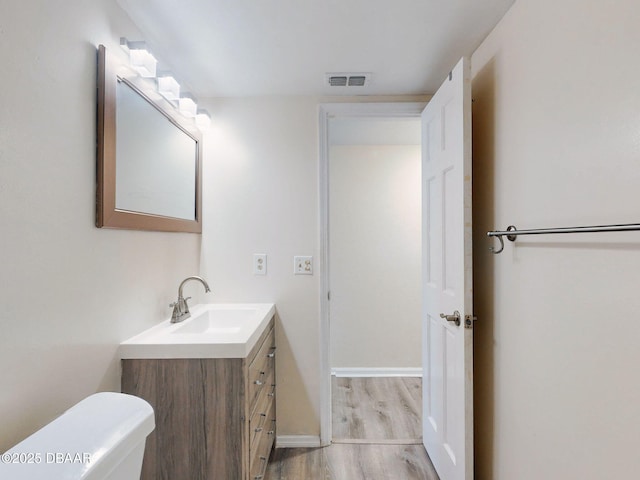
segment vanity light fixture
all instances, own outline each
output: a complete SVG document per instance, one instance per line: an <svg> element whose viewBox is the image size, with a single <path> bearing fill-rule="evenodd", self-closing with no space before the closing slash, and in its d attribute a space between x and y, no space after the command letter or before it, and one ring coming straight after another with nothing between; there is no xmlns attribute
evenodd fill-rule
<svg viewBox="0 0 640 480"><path fill-rule="evenodd" d="M120 37L120 46L129 56L130 67L137 72L142 78L155 78L157 83L157 90L160 95L173 104L183 116L193 119L197 127L202 130L208 129L211 123L210 115L204 110L198 110L196 100L191 94L187 93L180 94L180 84L167 72L159 73L156 79L157 60L147 49L145 41L129 41L124 37Z"/></svg>
<svg viewBox="0 0 640 480"><path fill-rule="evenodd" d="M129 55L129 60L132 68L137 71L140 76L146 78L153 78L156 74L157 59L147 50L146 43L142 41L129 42L125 37L120 37L120 45Z"/></svg>
<svg viewBox="0 0 640 480"><path fill-rule="evenodd" d="M178 105L179 110L182 115L188 118L194 118L197 113L197 104L194 97L186 92L179 98Z"/></svg>
<svg viewBox="0 0 640 480"><path fill-rule="evenodd" d="M180 96L180 85L171 75L167 74L161 74L157 79L158 89L158 93L166 99L170 101L175 101L179 100Z"/></svg>
<svg viewBox="0 0 640 480"><path fill-rule="evenodd" d="M205 110L199 108L195 117L195 124L200 130L204 130L209 128L211 124L211 119L209 113Z"/></svg>

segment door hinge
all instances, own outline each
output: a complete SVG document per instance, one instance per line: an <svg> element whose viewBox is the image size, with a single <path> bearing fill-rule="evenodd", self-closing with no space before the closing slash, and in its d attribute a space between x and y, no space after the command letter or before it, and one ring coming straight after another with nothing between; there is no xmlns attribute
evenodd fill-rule
<svg viewBox="0 0 640 480"><path fill-rule="evenodd" d="M477 316L473 315L465 315L465 328L468 329L472 329L473 327L473 322L477 321Z"/></svg>

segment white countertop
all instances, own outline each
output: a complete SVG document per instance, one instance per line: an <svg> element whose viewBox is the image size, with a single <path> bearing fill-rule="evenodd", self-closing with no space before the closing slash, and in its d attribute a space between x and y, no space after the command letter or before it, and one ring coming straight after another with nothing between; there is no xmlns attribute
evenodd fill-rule
<svg viewBox="0 0 640 480"><path fill-rule="evenodd" d="M125 359L217 358L243 358L247 357L275 313L275 304L243 304L201 304L190 307L191 317L179 323L171 323L169 319L121 343L119 349L120 358Z"/></svg>

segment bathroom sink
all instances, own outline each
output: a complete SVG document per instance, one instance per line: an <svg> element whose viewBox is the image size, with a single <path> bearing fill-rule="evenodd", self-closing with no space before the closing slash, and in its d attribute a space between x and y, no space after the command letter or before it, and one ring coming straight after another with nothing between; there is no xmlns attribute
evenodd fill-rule
<svg viewBox="0 0 640 480"><path fill-rule="evenodd" d="M275 313L275 306L271 304L203 304L190 307L191 317L179 323L172 323L167 320L121 343L119 352L121 359L195 358L243 358L247 356Z"/></svg>
<svg viewBox="0 0 640 480"><path fill-rule="evenodd" d="M197 314L192 313L192 317L186 321L180 323L178 327L171 332L171 335L212 333L229 334L240 332L245 325L252 322L255 318L257 314L257 308L231 306L230 308L208 308Z"/></svg>

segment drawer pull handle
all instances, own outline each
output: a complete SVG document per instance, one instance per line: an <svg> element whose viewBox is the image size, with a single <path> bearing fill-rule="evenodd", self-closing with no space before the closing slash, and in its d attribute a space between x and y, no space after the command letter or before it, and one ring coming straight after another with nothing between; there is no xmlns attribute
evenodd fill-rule
<svg viewBox="0 0 640 480"><path fill-rule="evenodd" d="M270 358L274 358L275 356L275 352L273 352L266 355L268 356L266 357Z"/></svg>
<svg viewBox="0 0 640 480"><path fill-rule="evenodd" d="M259 427L255 429L256 434L257 433L262 432L263 428L261 427Z"/></svg>
<svg viewBox="0 0 640 480"><path fill-rule="evenodd" d="M256 385L262 385L265 383L259 380L257 380L253 383Z"/></svg>
<svg viewBox="0 0 640 480"><path fill-rule="evenodd" d="M268 431L267 434L269 435L273 435L275 433L272 429L271 431Z"/></svg>
<svg viewBox="0 0 640 480"><path fill-rule="evenodd" d="M258 457L261 459L259 460L266 461L267 459L267 457L263 456Z"/></svg>
<svg viewBox="0 0 640 480"><path fill-rule="evenodd" d="M273 393L268 393L267 396L272 397L274 397L275 393L271 392Z"/></svg>
<svg viewBox="0 0 640 480"><path fill-rule="evenodd" d="M260 413L259 415L262 417L266 417L266 413Z"/></svg>

